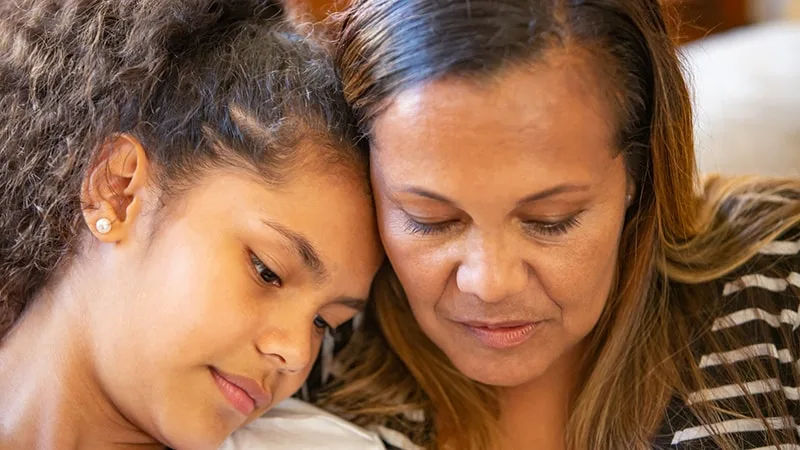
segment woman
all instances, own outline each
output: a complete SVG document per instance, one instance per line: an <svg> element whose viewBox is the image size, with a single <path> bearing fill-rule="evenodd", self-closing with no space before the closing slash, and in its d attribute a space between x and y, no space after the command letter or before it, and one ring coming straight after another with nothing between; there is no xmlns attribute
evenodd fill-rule
<svg viewBox="0 0 800 450"><path fill-rule="evenodd" d="M360 0L344 16L337 44L337 62L347 101L352 105L371 144L371 173L381 236L391 265L380 273L361 334L346 352L340 386L324 400L329 407L364 425L379 429L387 442L399 448L478 449L569 449L720 448L795 448L798 444L798 305L800 301L800 181L711 178L698 190L693 150L690 101L660 5L656 0L554 1L514 0Z"/></svg>
<svg viewBox="0 0 800 450"><path fill-rule="evenodd" d="M281 29L278 4L260 1L77 1L19 0L0 6L0 213L0 448L146 448L217 449L228 434L295 392L305 380L325 332L349 320L361 308L382 258L366 176L366 160L352 144L353 130L331 65L323 52Z"/></svg>

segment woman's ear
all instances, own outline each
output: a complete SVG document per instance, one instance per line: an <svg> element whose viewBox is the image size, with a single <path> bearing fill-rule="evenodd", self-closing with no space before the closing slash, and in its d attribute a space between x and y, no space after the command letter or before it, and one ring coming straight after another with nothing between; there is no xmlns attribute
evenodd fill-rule
<svg viewBox="0 0 800 450"><path fill-rule="evenodd" d="M130 234L132 225L139 216L141 209L142 196L150 175L149 161L143 147L138 139L128 134L115 134L104 144L94 164L88 172L82 183L81 198L83 216L87 226L96 238L103 242L119 242L125 240Z"/></svg>

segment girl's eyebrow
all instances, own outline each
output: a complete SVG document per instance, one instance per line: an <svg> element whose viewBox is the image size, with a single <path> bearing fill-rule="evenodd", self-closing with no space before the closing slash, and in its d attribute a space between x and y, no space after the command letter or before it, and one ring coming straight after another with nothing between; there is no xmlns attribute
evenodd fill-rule
<svg viewBox="0 0 800 450"><path fill-rule="evenodd" d="M291 245L291 247L302 261L304 266L313 273L319 279L327 278L328 272L318 252L307 237L300 233L294 231L276 222L267 220L261 220L265 225L282 235Z"/></svg>

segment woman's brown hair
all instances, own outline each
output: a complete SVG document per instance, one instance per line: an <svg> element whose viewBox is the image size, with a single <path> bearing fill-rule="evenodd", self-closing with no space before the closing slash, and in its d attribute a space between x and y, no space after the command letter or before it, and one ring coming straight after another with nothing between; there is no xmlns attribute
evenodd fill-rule
<svg viewBox="0 0 800 450"><path fill-rule="evenodd" d="M356 133L328 54L285 27L279 1L249 0L141 0L15 0L0 3L0 260L0 341L57 269L76 252L81 226L80 184L96 160L104 142L117 133L128 133L140 141L154 165L163 203L188 188L210 168L235 166L249 171L272 185L280 182L294 162L301 162L297 143L311 140L330 152L322 157L327 162L343 162L364 175L367 162L352 144Z"/></svg>
<svg viewBox="0 0 800 450"><path fill-rule="evenodd" d="M707 348L731 348L704 331L704 318L714 314L720 292L702 284L737 270L765 244L800 223L800 182L794 180L741 179L731 182L716 177L699 186L693 146L691 101L661 3L655 0L359 0L341 18L336 60L348 103L352 105L367 137L374 119L397 93L419 84L448 77L465 77L476 81L491 78L510 65L535 64L547 53L566 48L580 49L589 58L616 113L616 144L637 187L636 201L629 210L623 230L616 282L599 322L590 335L581 386L572 403L566 439L570 450L648 448L673 396L683 397L708 385L690 349L699 341ZM387 265L379 275L374 288L375 303L369 308L361 334L345 352L341 380L325 399L325 404L362 424L402 424L409 435L431 448L493 449L499 410L495 388L474 383L459 372L417 326L399 282ZM764 407L752 407L754 417L787 416L785 403L779 399ZM692 410L708 424L726 413L700 402ZM434 418L433 423L395 420L419 409ZM725 436L717 436L718 444L727 450L739 447ZM743 379L735 371L728 374L736 383ZM753 372L764 371L754 363Z"/></svg>

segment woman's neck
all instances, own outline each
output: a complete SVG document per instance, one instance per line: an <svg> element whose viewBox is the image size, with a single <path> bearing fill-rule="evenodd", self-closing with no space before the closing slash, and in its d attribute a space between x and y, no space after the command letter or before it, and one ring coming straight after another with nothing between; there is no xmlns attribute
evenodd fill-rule
<svg viewBox="0 0 800 450"><path fill-rule="evenodd" d="M581 357L581 348L575 348L556 362L545 374L526 384L500 389L500 406L501 444L498 448L513 450L521 449L562 450L566 449L565 432L569 415L569 405L579 381L579 372Z"/></svg>
<svg viewBox="0 0 800 450"><path fill-rule="evenodd" d="M52 291L41 295L32 304L10 333L0 343L0 423L0 450L23 448L40 449L71 449L78 448L121 449L129 447L163 449L160 445L133 426L113 405L91 370L91 349L83 338L86 325L85 318L72 308L75 298L66 299ZM61 288L61 294L74 291Z"/></svg>

